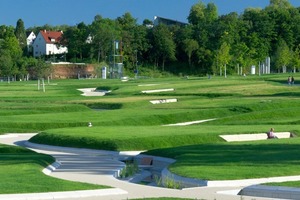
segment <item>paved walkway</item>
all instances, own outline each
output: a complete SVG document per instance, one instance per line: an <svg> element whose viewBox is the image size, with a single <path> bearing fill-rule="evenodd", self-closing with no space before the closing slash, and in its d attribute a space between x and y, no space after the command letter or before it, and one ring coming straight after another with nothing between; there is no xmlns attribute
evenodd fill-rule
<svg viewBox="0 0 300 200"><path fill-rule="evenodd" d="M0 195L0 200L17 200L46 199L85 200L118 200L153 197L176 197L196 199L217 200L254 200L265 200L269 198L248 197L235 195L242 187L236 186L228 187L224 186L220 187L201 187L179 190L156 187L147 186L131 183L114 178L115 174L124 164L116 159L119 156L126 156L129 152L115 152L68 148L48 146L46 145L32 145L30 148L38 152L48 154L56 158L57 162L59 163L59 167L50 174L50 176L68 180L92 183L94 184L107 185L113 187L112 189L76 192L67 192L36 194L2 195ZM0 136L0 143L11 145L29 145L25 142L35 134L12 134L8 135ZM133 152L135 155L137 152Z"/></svg>

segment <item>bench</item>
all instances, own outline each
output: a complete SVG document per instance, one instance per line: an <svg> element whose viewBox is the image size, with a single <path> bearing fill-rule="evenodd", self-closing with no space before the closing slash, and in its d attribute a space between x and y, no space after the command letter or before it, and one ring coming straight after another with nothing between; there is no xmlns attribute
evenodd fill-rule
<svg viewBox="0 0 300 200"><path fill-rule="evenodd" d="M148 169L150 169L153 165L153 158L151 157L142 157L138 165L139 168Z"/></svg>
<svg viewBox="0 0 300 200"><path fill-rule="evenodd" d="M245 141L265 140L268 139L266 133L259 133L255 134L244 134L226 135L220 135L220 137L224 139L224 140L228 142ZM291 138L292 136L293 135L289 132L278 132L273 134L276 136L280 139L287 138Z"/></svg>

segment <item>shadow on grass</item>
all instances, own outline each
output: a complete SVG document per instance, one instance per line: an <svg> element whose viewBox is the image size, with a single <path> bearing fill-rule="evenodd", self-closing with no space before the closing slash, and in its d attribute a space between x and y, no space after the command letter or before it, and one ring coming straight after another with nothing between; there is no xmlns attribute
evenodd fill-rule
<svg viewBox="0 0 300 200"><path fill-rule="evenodd" d="M135 95L146 96L154 96L152 95L165 97L172 96L170 97L179 96L185 96L183 97L191 96L213 98L230 97L237 96L235 97L243 96L239 94L225 93L158 93L152 94L154 93L146 94L142 93L138 93Z"/></svg>
<svg viewBox="0 0 300 200"><path fill-rule="evenodd" d="M94 103L88 103L83 105L85 105L91 109L100 109L111 110L120 109L124 106L122 104L118 103L107 103L98 102Z"/></svg>
<svg viewBox="0 0 300 200"><path fill-rule="evenodd" d="M54 162L55 161L51 156L34 153L23 153L19 154L1 154L0 161L0 166L3 165L7 165L26 164L37 164L43 167L45 167Z"/></svg>
<svg viewBox="0 0 300 200"><path fill-rule="evenodd" d="M300 97L300 92L285 92L283 93L276 93L271 96L278 97Z"/></svg>
<svg viewBox="0 0 300 200"><path fill-rule="evenodd" d="M193 166L202 165L200 166L210 165L221 165L225 163L238 164L243 163L256 164L274 164L279 162L279 160L281 164L294 164L300 165L300 156L299 151L300 145L287 143L285 144L275 141L269 144L265 143L253 144L246 143L232 144L218 144L196 145L163 149L153 150L146 152L146 154L170 157L170 158L179 159L181 164Z"/></svg>

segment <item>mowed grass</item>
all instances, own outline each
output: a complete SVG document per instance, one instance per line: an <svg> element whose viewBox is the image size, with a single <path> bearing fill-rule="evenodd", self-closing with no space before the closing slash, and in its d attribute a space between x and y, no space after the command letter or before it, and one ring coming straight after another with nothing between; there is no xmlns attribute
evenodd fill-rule
<svg viewBox="0 0 300 200"><path fill-rule="evenodd" d="M0 95L3 106L0 112L13 113L0 119L0 131L37 131L42 133L30 140L38 143L85 148L116 150L149 150L148 154L177 158L177 163L169 167L171 171L177 174L185 176L211 180L217 180L264 177L292 175L299 174L298 157L296 150L300 143L298 138L273 141L267 141L240 143L225 143L218 135L223 134L256 133L267 132L272 126L277 131L290 131L297 135L300 131L300 87L296 86L290 87L285 84L286 75L270 75L266 76L215 78L210 79L194 77L188 80L177 78L137 80L122 82L118 80L63 80L55 81L56 85L46 86L46 92L37 91L31 83L14 83L10 85L0 86ZM85 97L76 89L93 87L113 91L104 97ZM205 119L216 119L202 124L179 127L170 127L162 125ZM162 104L152 105L149 100L174 98L178 99L177 103ZM164 89L173 87L176 91L148 94L141 94L142 90ZM93 127L87 127L88 122L92 122ZM277 170L285 168L290 170Z"/></svg>
<svg viewBox="0 0 300 200"><path fill-rule="evenodd" d="M50 156L36 153L30 150L25 149L20 147L13 147L4 145L0 145L0 175L1 179L0 186L0 194L27 193L45 192L66 191L82 190L91 189L97 189L108 188L104 186L102 186L82 183L78 183L69 181L62 180L50 177L42 173L43 168L54 162L54 159Z"/></svg>
<svg viewBox="0 0 300 200"><path fill-rule="evenodd" d="M155 150L147 152L148 154L160 156L164 156L176 159L176 163L170 166L170 170L175 173L185 177L197 178L207 180L229 180L274 177L282 176L299 175L300 156L298 152L300 147L298 138L286 139L251 142L239 142L219 144L212 144L196 145L181 147Z"/></svg>

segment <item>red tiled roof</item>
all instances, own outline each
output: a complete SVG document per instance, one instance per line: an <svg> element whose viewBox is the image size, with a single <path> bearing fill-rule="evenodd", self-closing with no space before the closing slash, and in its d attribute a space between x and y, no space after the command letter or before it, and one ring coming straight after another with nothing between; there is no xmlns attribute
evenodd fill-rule
<svg viewBox="0 0 300 200"><path fill-rule="evenodd" d="M45 39L46 43L56 43L60 41L63 33L60 31L51 31L41 30L40 32L44 39Z"/></svg>

